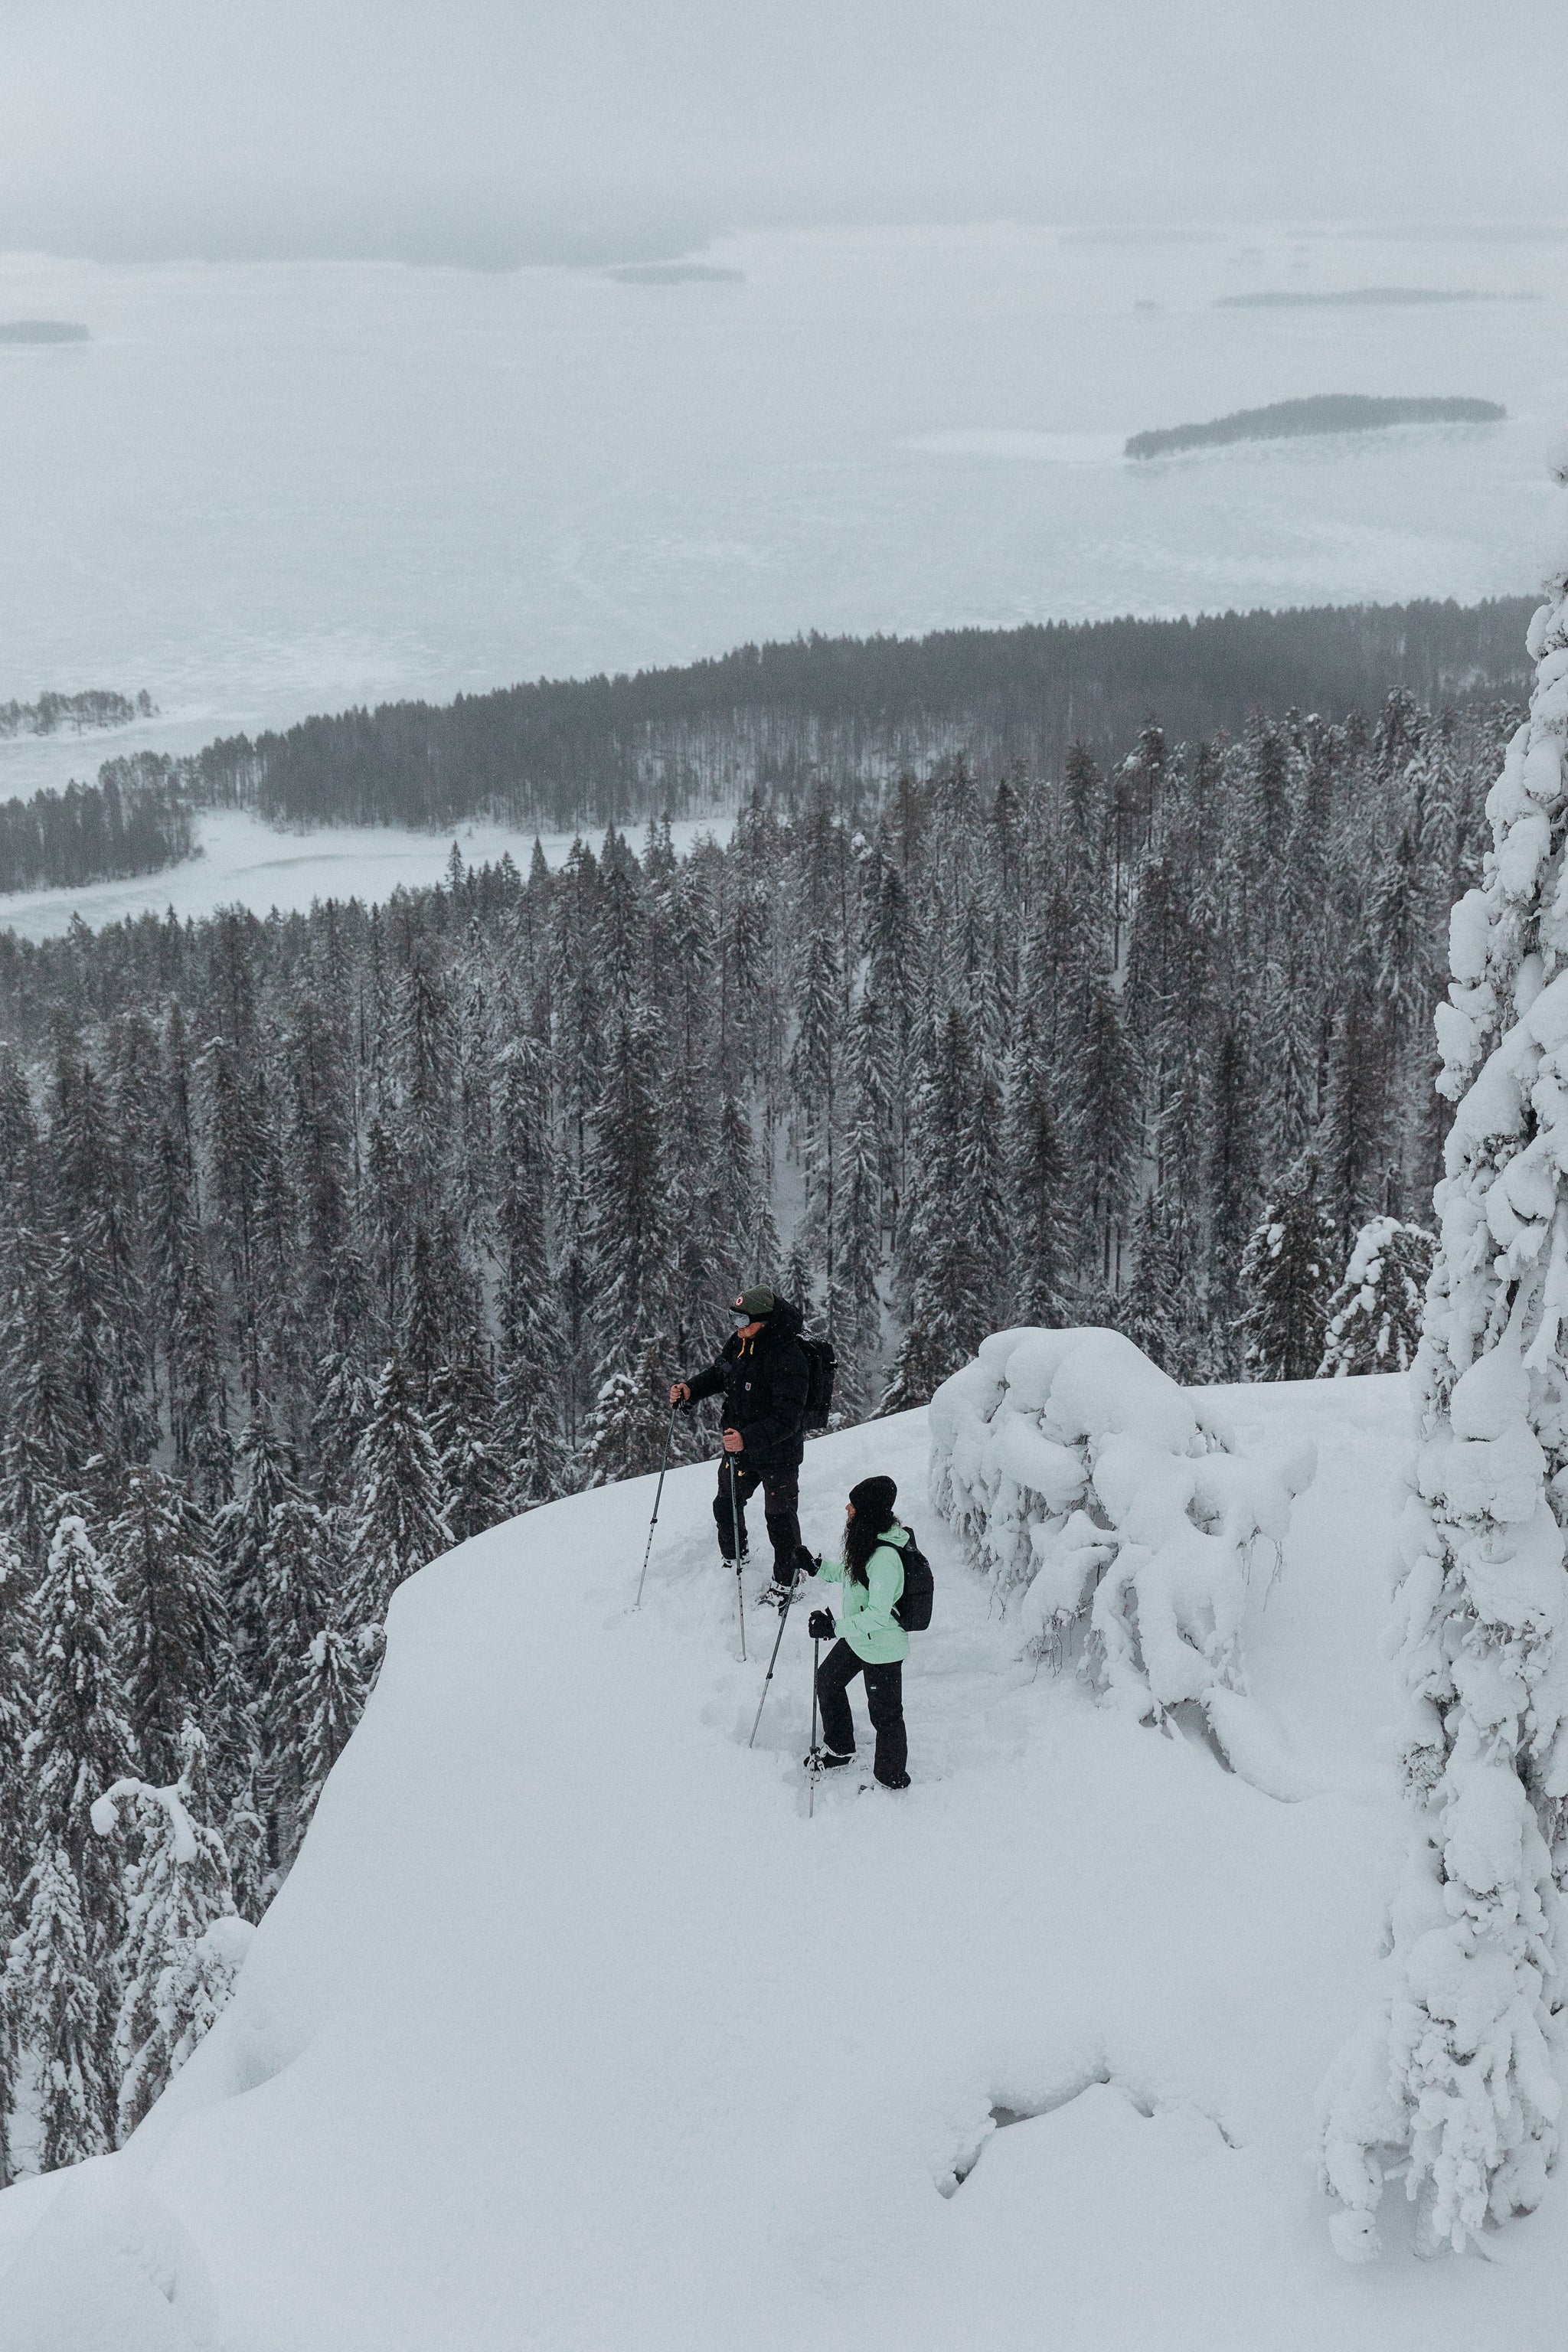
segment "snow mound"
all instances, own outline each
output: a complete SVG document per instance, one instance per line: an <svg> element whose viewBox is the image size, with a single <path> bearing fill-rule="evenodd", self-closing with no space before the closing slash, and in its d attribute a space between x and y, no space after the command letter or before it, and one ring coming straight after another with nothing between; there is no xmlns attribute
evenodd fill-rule
<svg viewBox="0 0 1568 2352"><path fill-rule="evenodd" d="M3 2337L9 2352L218 2352L221 2341L211 2284L204 2261L188 2231L136 2172L111 2158L96 2158L60 2177L60 2184L5 2281Z"/></svg>
<svg viewBox="0 0 1568 2352"><path fill-rule="evenodd" d="M1278 1738L1249 1700L1240 1640L1256 1547L1265 1538L1271 1570L1281 1556L1293 1497L1311 1483L1317 1460L1310 1440L1254 1456L1242 1454L1221 1412L1199 1393L1184 1391L1123 1336L1109 1329L1019 1329L993 1335L931 1400L931 1500L959 1532L970 1558L1016 1606L1026 1649L1060 1664L1069 1635L1080 1635L1080 1671L1106 1699L1162 1726L1173 1709L1195 1704L1231 1764L1268 1788L1279 1780Z"/></svg>

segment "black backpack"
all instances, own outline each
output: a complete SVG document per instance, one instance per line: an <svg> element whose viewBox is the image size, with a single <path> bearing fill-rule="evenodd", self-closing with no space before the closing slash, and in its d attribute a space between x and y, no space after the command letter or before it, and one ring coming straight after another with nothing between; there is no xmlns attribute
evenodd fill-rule
<svg viewBox="0 0 1568 2352"><path fill-rule="evenodd" d="M930 1629L934 1596L934 1580L931 1568L910 1531L900 1551L904 1578L902 1592L891 1613L896 1621L907 1633L921 1633Z"/></svg>
<svg viewBox="0 0 1568 2352"><path fill-rule="evenodd" d="M829 1421L837 1367L836 1351L828 1340L800 1336L798 1342L805 1360L807 1370L807 1389L802 1427L806 1431L826 1430Z"/></svg>

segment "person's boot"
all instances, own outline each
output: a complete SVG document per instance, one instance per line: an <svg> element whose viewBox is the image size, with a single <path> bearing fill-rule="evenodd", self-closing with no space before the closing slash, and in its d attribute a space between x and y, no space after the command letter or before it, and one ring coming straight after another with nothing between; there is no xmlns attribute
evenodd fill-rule
<svg viewBox="0 0 1568 2352"><path fill-rule="evenodd" d="M856 1759L854 1750L845 1754L838 1754L827 1748L813 1751L805 1760L806 1770L828 1770L844 1768L854 1763Z"/></svg>
<svg viewBox="0 0 1568 2352"><path fill-rule="evenodd" d="M784 1609L801 1588L801 1572L806 1566L815 1564L804 1545L798 1545L788 1558L775 1550L773 1571L771 1581L761 1596L763 1605Z"/></svg>

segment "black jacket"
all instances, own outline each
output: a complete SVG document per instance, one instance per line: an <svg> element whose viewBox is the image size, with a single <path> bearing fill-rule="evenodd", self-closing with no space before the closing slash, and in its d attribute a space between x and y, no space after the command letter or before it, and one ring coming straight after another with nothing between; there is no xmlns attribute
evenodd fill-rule
<svg viewBox="0 0 1568 2352"><path fill-rule="evenodd" d="M808 1388L808 1363L798 1339L803 1319L797 1309L781 1301L752 1339L732 1335L711 1365L689 1382L692 1402L723 1392L723 1426L738 1430L744 1440L743 1460L755 1466L801 1462L804 1451L803 1427Z"/></svg>

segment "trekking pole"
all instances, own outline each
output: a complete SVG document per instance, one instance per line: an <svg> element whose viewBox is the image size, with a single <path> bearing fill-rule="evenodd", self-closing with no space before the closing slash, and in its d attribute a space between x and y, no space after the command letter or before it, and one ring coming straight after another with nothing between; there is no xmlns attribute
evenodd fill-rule
<svg viewBox="0 0 1568 2352"><path fill-rule="evenodd" d="M808 1818L814 1817L815 1790L819 1770L817 1734L818 1705L817 1678L820 1642L814 1637L813 1646L811 1745L807 1759L808 1786Z"/></svg>
<svg viewBox="0 0 1568 2352"><path fill-rule="evenodd" d="M785 1597L780 1614L780 1624L765 1676L763 1687L748 1747L753 1747L774 1669L795 1587L792 1584Z"/></svg>
<svg viewBox="0 0 1568 2352"><path fill-rule="evenodd" d="M734 1457L731 1452L728 1456L731 1509L731 1516L741 1641L741 1663L747 1663L745 1637L739 1510Z"/></svg>
<svg viewBox="0 0 1568 2352"><path fill-rule="evenodd" d="M634 1609L640 1609L644 1586L651 1552L654 1531L657 1527L664 1481L668 1467L672 1441L674 1422L680 1406L674 1404L671 1408L648 1535Z"/></svg>

